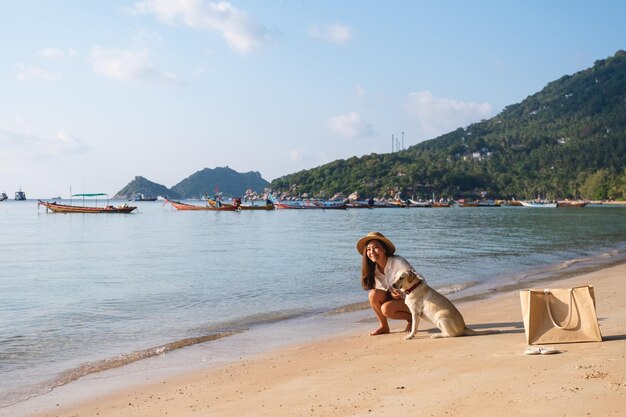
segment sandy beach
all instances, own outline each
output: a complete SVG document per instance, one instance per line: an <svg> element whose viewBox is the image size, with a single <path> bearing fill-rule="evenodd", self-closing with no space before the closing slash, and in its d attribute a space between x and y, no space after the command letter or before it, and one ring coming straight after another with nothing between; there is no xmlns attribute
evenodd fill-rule
<svg viewBox="0 0 626 417"><path fill-rule="evenodd" d="M551 355L524 355L526 346L518 290L499 293L484 299L456 303L470 328L500 330L500 334L444 339L430 339L431 324L423 321L417 339L405 341L401 332L404 323L392 322L392 334L372 337L367 333L377 325L374 320L356 323L353 330L309 343L291 346L218 367L212 366L147 385L134 387L79 404L59 404L55 409L36 416L96 417L154 416L379 416L421 415L426 416L617 416L626 414L626 265L620 265L555 282L543 282L539 288L564 288L593 283L596 292L598 317L604 342L552 345L562 353Z"/></svg>

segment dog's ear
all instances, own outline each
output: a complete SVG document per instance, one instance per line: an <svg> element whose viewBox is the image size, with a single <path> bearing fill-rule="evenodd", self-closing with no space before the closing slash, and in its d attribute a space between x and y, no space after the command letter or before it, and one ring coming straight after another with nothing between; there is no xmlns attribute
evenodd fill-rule
<svg viewBox="0 0 626 417"><path fill-rule="evenodd" d="M405 279L406 277L406 270L401 270L397 272L394 278L394 282L397 281L401 279Z"/></svg>
<svg viewBox="0 0 626 417"><path fill-rule="evenodd" d="M406 272L407 280L409 283L413 283L418 277L413 271L407 270Z"/></svg>

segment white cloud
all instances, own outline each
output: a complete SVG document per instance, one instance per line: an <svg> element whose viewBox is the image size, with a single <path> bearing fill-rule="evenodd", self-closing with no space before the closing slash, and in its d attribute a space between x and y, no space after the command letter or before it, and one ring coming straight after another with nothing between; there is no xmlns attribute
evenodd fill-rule
<svg viewBox="0 0 626 417"><path fill-rule="evenodd" d="M18 81L37 80L52 81L57 79L56 75L41 68L21 63L16 64L18 71L16 77Z"/></svg>
<svg viewBox="0 0 626 417"><path fill-rule="evenodd" d="M90 146L78 138L65 131L61 130L51 137L46 137L31 133L26 133L0 128L0 156L23 157L27 158L32 157L46 157L82 153L92 150Z"/></svg>
<svg viewBox="0 0 626 417"><path fill-rule="evenodd" d="M93 71L102 76L116 80L127 81L132 81L144 79L158 79L171 81L177 79L174 75L166 72L158 73L153 67L149 51L144 48L134 50L113 48L109 49L96 46L90 52L88 56L88 61Z"/></svg>
<svg viewBox="0 0 626 417"><path fill-rule="evenodd" d="M75 136L63 130L58 131L54 139L50 142L50 146L58 153L82 153L91 150L90 146Z"/></svg>
<svg viewBox="0 0 626 417"><path fill-rule="evenodd" d="M39 51L39 55L45 59L56 60L61 60L66 58L75 56L77 54L75 50L71 49L65 51L61 49L57 48L46 48Z"/></svg>
<svg viewBox="0 0 626 417"><path fill-rule="evenodd" d="M490 116L492 111L492 106L488 103L467 103L458 101L451 99L434 97L429 91L411 92L407 97L405 107L408 113L415 117L419 125L418 127L421 134L426 138L432 138L447 133L460 127L464 127L470 124Z"/></svg>
<svg viewBox="0 0 626 417"><path fill-rule="evenodd" d="M194 29L204 29L220 33L230 47L242 53L248 52L267 42L269 38L269 33L267 29L256 21L245 11L236 8L228 1L213 2L204 0L180 0L176 1L166 0L144 0L135 5L134 12L141 14L153 14L159 20L168 24L182 24Z"/></svg>
<svg viewBox="0 0 626 417"><path fill-rule="evenodd" d="M340 115L332 117L327 120L326 127L336 134L343 137L350 138L365 137L373 134L372 126L361 118L361 116L354 112L352 112L345 115Z"/></svg>
<svg viewBox="0 0 626 417"><path fill-rule="evenodd" d="M321 29L315 26L313 26L309 29L309 33L312 38L325 42L331 43L339 45L345 45L351 40L352 36L352 32L350 28L346 26L339 24L334 24Z"/></svg>

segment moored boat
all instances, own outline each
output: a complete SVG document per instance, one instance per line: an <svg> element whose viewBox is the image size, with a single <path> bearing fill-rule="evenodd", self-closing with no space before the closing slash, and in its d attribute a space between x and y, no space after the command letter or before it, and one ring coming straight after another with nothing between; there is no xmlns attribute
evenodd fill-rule
<svg viewBox="0 0 626 417"><path fill-rule="evenodd" d="M248 203L243 203L241 198L233 198L232 200L224 201L220 200L216 200L206 197L207 205L211 207L211 208L228 207L234 207L239 210L246 211L250 210L257 211L265 211L274 210L276 207L271 200L267 199L264 204L255 204L253 200Z"/></svg>
<svg viewBox="0 0 626 417"><path fill-rule="evenodd" d="M256 205L247 205L243 204L238 207L239 210L246 211L250 210L255 211L266 211L273 210L276 208L274 204Z"/></svg>
<svg viewBox="0 0 626 417"><path fill-rule="evenodd" d="M277 209L300 209L304 208L301 204L297 202L287 201L275 201L274 204Z"/></svg>
<svg viewBox="0 0 626 417"><path fill-rule="evenodd" d="M269 200L266 200L264 204L260 205L255 205L253 201L249 204L245 203L241 203L241 199L236 199L235 202L239 201L238 202L239 211L240 210L246 211L249 210L273 210L276 208L274 204Z"/></svg>
<svg viewBox="0 0 626 417"><path fill-rule="evenodd" d="M496 201L490 200L481 200L483 201L479 201L477 206L480 207L500 207L501 205L501 203Z"/></svg>
<svg viewBox="0 0 626 417"><path fill-rule="evenodd" d="M298 200L292 200L294 201L286 200L278 200L272 197L271 200L277 209L342 209L344 210L348 208L347 204L342 201L330 201L310 199Z"/></svg>
<svg viewBox="0 0 626 417"><path fill-rule="evenodd" d="M341 201L321 201L318 208L327 209L336 209L343 210L347 209L347 205L345 202Z"/></svg>
<svg viewBox="0 0 626 417"><path fill-rule="evenodd" d="M588 205L589 203L590 202L582 201L577 201L564 200L560 201L557 201L557 207L562 208L582 208Z"/></svg>
<svg viewBox="0 0 626 417"><path fill-rule="evenodd" d="M8 199L8 198L7 194L3 192L3 193L0 194L0 201L4 201Z"/></svg>
<svg viewBox="0 0 626 417"><path fill-rule="evenodd" d="M489 200L464 201L463 200L459 202L459 206L462 207L500 207L501 203L497 201Z"/></svg>
<svg viewBox="0 0 626 417"><path fill-rule="evenodd" d="M504 206L511 207L521 207L522 205L521 201L517 200L495 200L498 202L502 205Z"/></svg>
<svg viewBox="0 0 626 417"><path fill-rule="evenodd" d="M393 201L388 201L388 204L392 205L392 206L400 208L406 208L407 206L407 205L404 201L400 200L391 200Z"/></svg>
<svg viewBox="0 0 626 417"><path fill-rule="evenodd" d="M433 206L433 203L430 201L422 201L410 199L408 199L408 207L425 208L429 208Z"/></svg>
<svg viewBox="0 0 626 417"><path fill-rule="evenodd" d="M551 202L540 200L535 200L533 201L521 201L522 206L526 207L541 208L554 208L558 207L556 202Z"/></svg>
<svg viewBox="0 0 626 417"><path fill-rule="evenodd" d="M185 211L196 211L200 210L209 211L238 211L238 205L225 205L217 204L216 206L204 205L206 206L201 206L174 201L166 199L164 203L170 203L175 209Z"/></svg>
<svg viewBox="0 0 626 417"><path fill-rule="evenodd" d="M15 193L15 200L21 201L26 200L26 196L25 192L22 191L20 187L20 190L16 192Z"/></svg>
<svg viewBox="0 0 626 417"><path fill-rule="evenodd" d="M387 200L381 199L383 200L381 200L374 201L372 208L401 208L402 206L398 204L395 204Z"/></svg>
<svg viewBox="0 0 626 417"><path fill-rule="evenodd" d="M351 209L356 208L363 208L370 209L372 208L374 203L373 199L369 199L371 200L348 200L346 204L347 208Z"/></svg>
<svg viewBox="0 0 626 417"><path fill-rule="evenodd" d="M129 206L125 204L117 206L108 205L101 207L78 206L62 204L55 202L49 202L38 200L38 205L42 205L46 207L46 210L56 213L130 213L137 208L134 206Z"/></svg>

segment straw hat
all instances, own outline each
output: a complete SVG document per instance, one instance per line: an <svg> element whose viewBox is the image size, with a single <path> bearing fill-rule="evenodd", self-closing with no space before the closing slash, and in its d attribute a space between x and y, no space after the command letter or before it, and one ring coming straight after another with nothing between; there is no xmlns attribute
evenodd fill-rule
<svg viewBox="0 0 626 417"><path fill-rule="evenodd" d="M357 241L356 248L359 254L363 254L365 247L370 240L378 240L384 243L387 247L389 251L388 255L392 255L396 250L395 245L380 232L371 232Z"/></svg>

